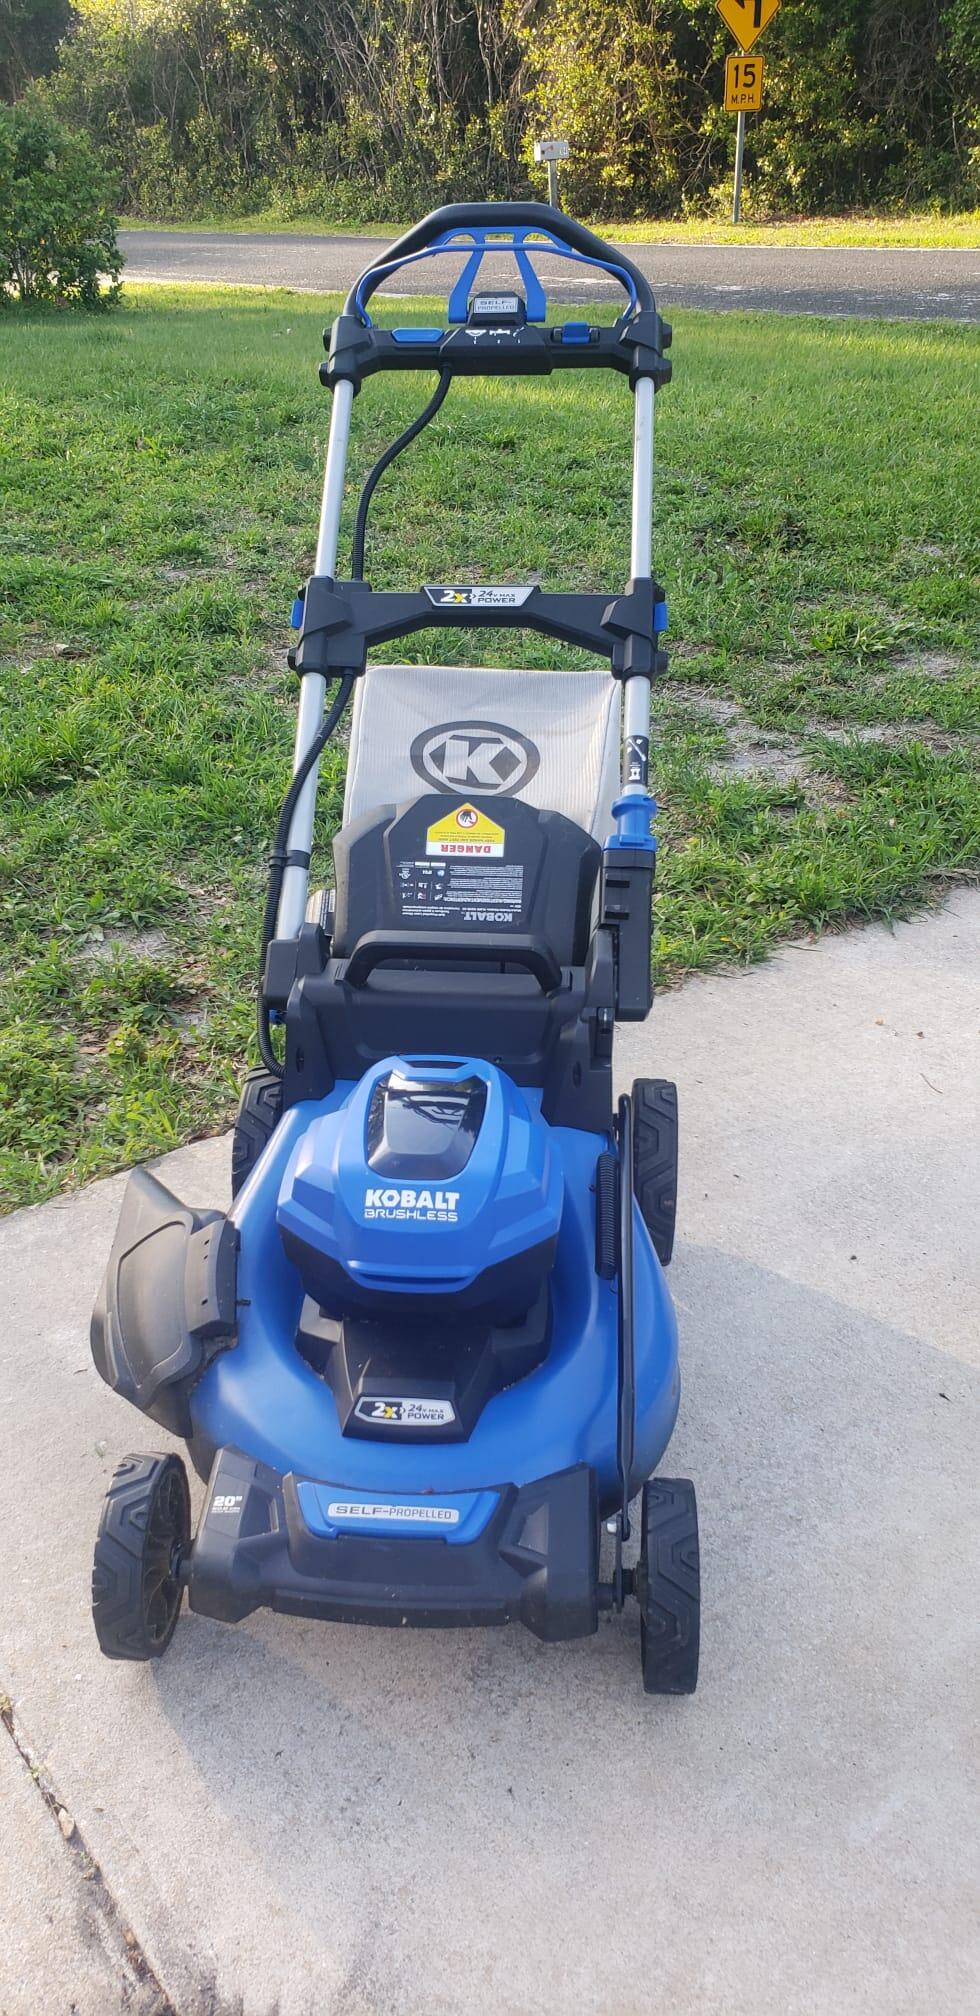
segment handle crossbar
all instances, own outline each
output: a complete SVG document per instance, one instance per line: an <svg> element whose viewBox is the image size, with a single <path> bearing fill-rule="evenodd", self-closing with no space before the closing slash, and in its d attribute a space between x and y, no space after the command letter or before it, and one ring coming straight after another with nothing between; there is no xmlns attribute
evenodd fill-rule
<svg viewBox="0 0 980 2016"><path fill-rule="evenodd" d="M547 204L527 203L463 203L441 207L401 236L382 257L363 272L348 294L344 311L371 326L366 304L379 286L404 266L442 253L469 253L466 265L450 296L449 322L465 322L468 295L485 255L512 253L527 290L527 317L532 322L545 320L545 297L530 260L536 251L604 270L619 281L628 297L628 313L656 306L647 278L629 258L575 220Z"/></svg>

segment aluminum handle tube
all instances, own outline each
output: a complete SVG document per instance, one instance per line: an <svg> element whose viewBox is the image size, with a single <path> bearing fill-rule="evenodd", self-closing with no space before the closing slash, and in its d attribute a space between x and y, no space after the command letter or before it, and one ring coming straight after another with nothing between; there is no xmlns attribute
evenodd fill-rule
<svg viewBox="0 0 980 2016"><path fill-rule="evenodd" d="M317 575L333 576L336 561L346 473L349 434L355 387L349 380L340 380L336 385L333 396L315 565Z"/></svg>
<svg viewBox="0 0 980 2016"><path fill-rule="evenodd" d="M645 376L637 381L634 394L634 430L632 508L631 577L634 581L650 578L652 567L654 445L654 407L655 391L653 379Z"/></svg>
<svg viewBox="0 0 980 2016"><path fill-rule="evenodd" d="M351 382L341 379L334 389L315 563L316 574L333 576L336 565L354 390ZM294 776L322 726L327 682L322 675L310 672L302 675L294 750L293 772ZM296 864L285 867L276 930L279 938L297 937L305 919L309 878L309 868ZM312 768L297 802L290 829L288 850L308 855L312 846L320 763Z"/></svg>

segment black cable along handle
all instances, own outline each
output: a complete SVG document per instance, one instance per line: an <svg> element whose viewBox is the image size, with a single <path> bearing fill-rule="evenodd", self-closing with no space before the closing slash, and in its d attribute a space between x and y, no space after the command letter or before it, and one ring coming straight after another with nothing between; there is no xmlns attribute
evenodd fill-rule
<svg viewBox="0 0 980 2016"><path fill-rule="evenodd" d="M358 291L365 281L363 301L367 301L388 276L381 270L394 261L424 249L445 232L473 227L487 229L525 226L549 232L569 248L622 269L632 280L639 310L655 309L655 299L648 279L624 252L609 245L581 223L547 204L530 202L480 202L449 204L434 211L398 239L358 277L345 300L344 315L356 315ZM547 254L548 246L524 246L533 258L535 250ZM505 245L498 249L505 255L509 248ZM460 246L460 254L465 257L467 248Z"/></svg>
<svg viewBox="0 0 980 2016"><path fill-rule="evenodd" d="M561 968L552 950L542 938L526 934L518 934L492 942L476 932L447 932L429 935L410 930L401 931L378 929L361 934L348 960L344 977L352 987L363 987L372 971L386 960L405 960L421 966L446 963L518 966L535 977L544 993L554 992L561 984Z"/></svg>
<svg viewBox="0 0 980 2016"><path fill-rule="evenodd" d="M331 705L301 764L293 775L282 806L269 865L269 880L262 927L257 1004L257 1037L259 1050L265 1067L276 1077L283 1077L284 1067L272 1045L268 1011L263 994L263 976L267 950L275 931L284 872L288 856L289 833L298 799L314 765L319 760L347 704L354 686L354 675L348 673L341 678Z"/></svg>
<svg viewBox="0 0 980 2016"><path fill-rule="evenodd" d="M420 414L404 430L374 464L363 485L356 513L352 547L352 578L357 579L363 578L367 521L371 500L380 478L407 446L411 444L435 416L444 401L452 379L452 373L448 369L441 371L436 389Z"/></svg>
<svg viewBox="0 0 980 2016"><path fill-rule="evenodd" d="M624 1095L618 1101L616 1134L619 1157L619 1281L618 1314L619 1375L617 1449L621 1491L620 1532L623 1541L630 1538L630 1489L635 1450L636 1411L634 1230L633 1219L634 1180L633 1167L633 1113L631 1097Z"/></svg>

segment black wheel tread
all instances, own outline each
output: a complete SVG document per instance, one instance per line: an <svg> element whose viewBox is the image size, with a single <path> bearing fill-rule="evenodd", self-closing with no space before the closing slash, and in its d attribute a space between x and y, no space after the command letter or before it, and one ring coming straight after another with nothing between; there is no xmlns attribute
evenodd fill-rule
<svg viewBox="0 0 980 2016"><path fill-rule="evenodd" d="M145 1539L153 1499L166 1473L173 1469L182 1480L185 1539L190 1540L190 1500L185 1468L177 1455L129 1456L118 1465L105 1495L96 1544L92 1575L92 1607L94 1624L100 1647L108 1658L140 1661L163 1655L177 1622L177 1610L164 1639L153 1641L146 1630L143 1595Z"/></svg>
<svg viewBox="0 0 980 2016"><path fill-rule="evenodd" d="M282 1105L282 1080L266 1068L258 1067L248 1072L244 1081L233 1135L231 1188L233 1198L238 1193L271 1137L281 1117Z"/></svg>
<svg viewBox="0 0 980 2016"><path fill-rule="evenodd" d="M637 1079L633 1085L634 1193L661 1264L669 1264L673 1248L676 1216L678 1160L678 1106L677 1087L672 1081L657 1079Z"/></svg>
<svg viewBox="0 0 980 2016"><path fill-rule="evenodd" d="M652 1693L693 1693L697 1684L700 1638L700 1567L697 1505L694 1485L687 1479L655 1479L644 1485L642 1508L642 1534L638 1592L641 1610L641 1650L645 1691Z"/></svg>

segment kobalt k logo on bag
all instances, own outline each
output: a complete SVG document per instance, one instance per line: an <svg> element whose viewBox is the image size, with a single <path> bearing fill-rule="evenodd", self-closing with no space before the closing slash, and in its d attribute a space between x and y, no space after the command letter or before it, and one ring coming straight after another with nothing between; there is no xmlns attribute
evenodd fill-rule
<svg viewBox="0 0 980 2016"><path fill-rule="evenodd" d="M540 752L534 743L515 730L498 723L482 721L455 721L431 728L414 738L409 755L415 772L430 786L445 794L465 790L487 794L514 794L533 778L540 766Z"/></svg>

